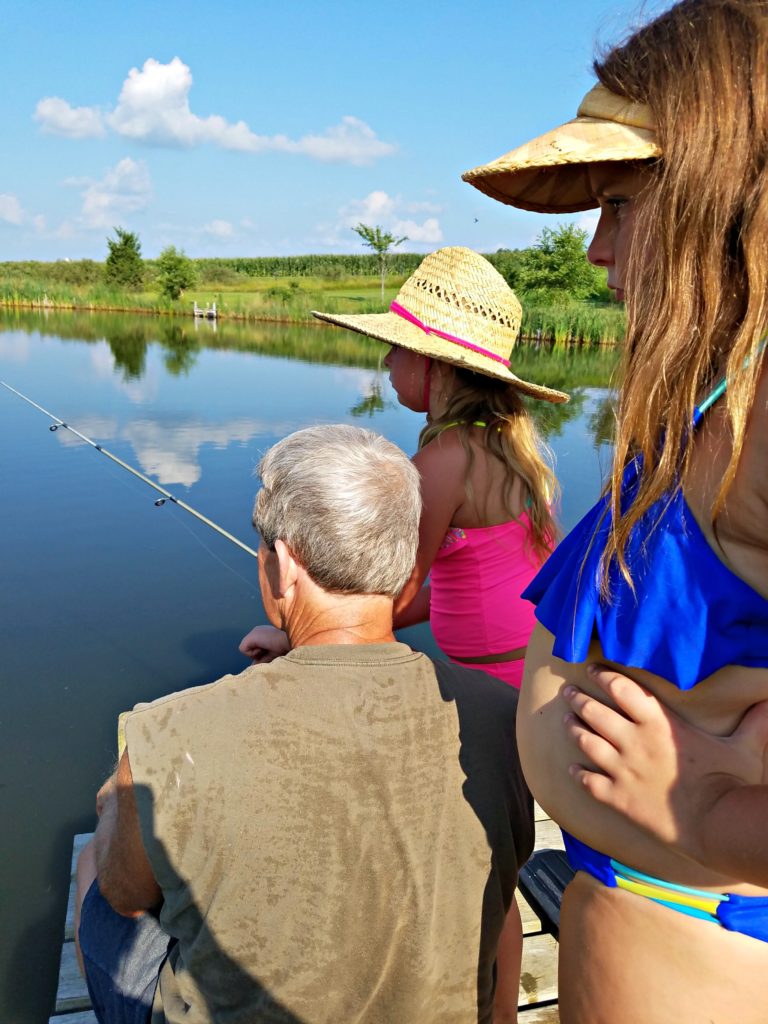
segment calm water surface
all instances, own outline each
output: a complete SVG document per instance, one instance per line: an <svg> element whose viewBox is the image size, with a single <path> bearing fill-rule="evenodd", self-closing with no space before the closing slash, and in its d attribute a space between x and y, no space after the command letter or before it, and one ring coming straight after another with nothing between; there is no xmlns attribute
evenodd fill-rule
<svg viewBox="0 0 768 1024"><path fill-rule="evenodd" d="M154 507L155 492L62 429L52 432L44 415L0 388L0 642L0 805L5 825L0 880L0 1022L43 1022L52 1008L68 883L72 835L94 828L94 793L114 762L116 715L134 704L247 667L236 648L241 636L262 617L255 560L174 506ZM253 471L263 451L290 431L318 422L352 422L380 431L410 453L415 451L421 418L399 407L379 362L386 348L340 331L308 328L213 326L120 316L0 314L0 377L253 546L258 543L249 521L255 489ZM577 380L574 402L566 409L548 409L542 426L557 457L565 527L572 525L596 498L608 460L610 355L521 354L532 379L558 387ZM430 653L437 651L426 626L403 632L403 639Z"/></svg>

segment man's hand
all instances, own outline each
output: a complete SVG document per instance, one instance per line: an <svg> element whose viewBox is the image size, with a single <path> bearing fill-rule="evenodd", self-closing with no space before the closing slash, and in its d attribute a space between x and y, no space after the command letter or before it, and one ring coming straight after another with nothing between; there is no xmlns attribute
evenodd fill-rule
<svg viewBox="0 0 768 1024"><path fill-rule="evenodd" d="M268 663L289 652L290 647L286 633L282 630L270 625L255 627L244 637L239 646L240 652L251 659L254 664Z"/></svg>
<svg viewBox="0 0 768 1024"><path fill-rule="evenodd" d="M100 818L111 801L116 800L116 771L107 778L97 793L96 798L96 814Z"/></svg>
<svg viewBox="0 0 768 1024"><path fill-rule="evenodd" d="M650 834L701 864L762 884L768 884L768 820L765 815L768 798L766 770L768 750L768 701L752 706L730 736L716 737L688 724L635 682L602 666L588 666L589 675L620 710L616 711L573 686L564 687L563 696L572 709L565 719L565 729L594 768L571 764L571 775L599 802L614 809Z"/></svg>

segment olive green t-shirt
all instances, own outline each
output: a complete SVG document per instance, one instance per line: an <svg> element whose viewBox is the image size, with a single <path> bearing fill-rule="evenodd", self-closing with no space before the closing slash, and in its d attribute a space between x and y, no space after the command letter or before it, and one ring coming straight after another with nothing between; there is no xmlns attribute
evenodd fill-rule
<svg viewBox="0 0 768 1024"><path fill-rule="evenodd" d="M520 772L515 743L516 691L484 673L432 661L399 643L300 647L276 661L164 698L134 711L126 721L126 738L145 849L163 896L160 924L178 943L161 973L156 1000L157 1018L172 1023L269 1024L462 1024L491 1021L496 945L518 874L533 844L532 804Z"/></svg>

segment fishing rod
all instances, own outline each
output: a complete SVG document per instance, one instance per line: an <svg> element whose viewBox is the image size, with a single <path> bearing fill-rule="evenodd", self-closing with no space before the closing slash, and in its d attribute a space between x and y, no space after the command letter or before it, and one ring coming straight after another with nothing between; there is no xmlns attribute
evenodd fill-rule
<svg viewBox="0 0 768 1024"><path fill-rule="evenodd" d="M164 496L154 502L156 507L162 507L167 500L181 508L252 556L258 557L257 552L191 506L175 496L129 464L64 421L4 381L0 380L0 385L41 412L54 422L48 429L54 433L60 426L67 429L98 452L104 455Z"/></svg>

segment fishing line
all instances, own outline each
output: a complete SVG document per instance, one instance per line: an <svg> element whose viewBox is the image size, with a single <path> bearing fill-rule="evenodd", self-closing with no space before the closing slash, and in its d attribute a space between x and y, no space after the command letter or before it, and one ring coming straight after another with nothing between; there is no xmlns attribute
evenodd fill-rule
<svg viewBox="0 0 768 1024"><path fill-rule="evenodd" d="M93 448L161 494L162 498L155 500L154 505L161 508L168 500L190 514L243 550L254 557L258 557L257 552L188 504L157 484L148 477L93 440L40 405L4 381L0 380L0 385L35 408L54 422L48 429L53 432L62 427L68 430Z"/></svg>
<svg viewBox="0 0 768 1024"><path fill-rule="evenodd" d="M196 530L190 526L185 517L177 515L170 505L168 515L175 528L184 530L210 557L242 582L246 584L252 592L256 593L257 589L254 585L254 580L246 577L225 560L212 548L207 544ZM132 495L136 493L133 487L121 473L116 473L108 463L105 466L105 472L110 474L112 480Z"/></svg>
<svg viewBox="0 0 768 1024"><path fill-rule="evenodd" d="M242 574L215 552L203 539L183 518L171 513L170 518L178 527L182 528L217 562L244 583L254 593L258 592L253 579L249 579Z"/></svg>

